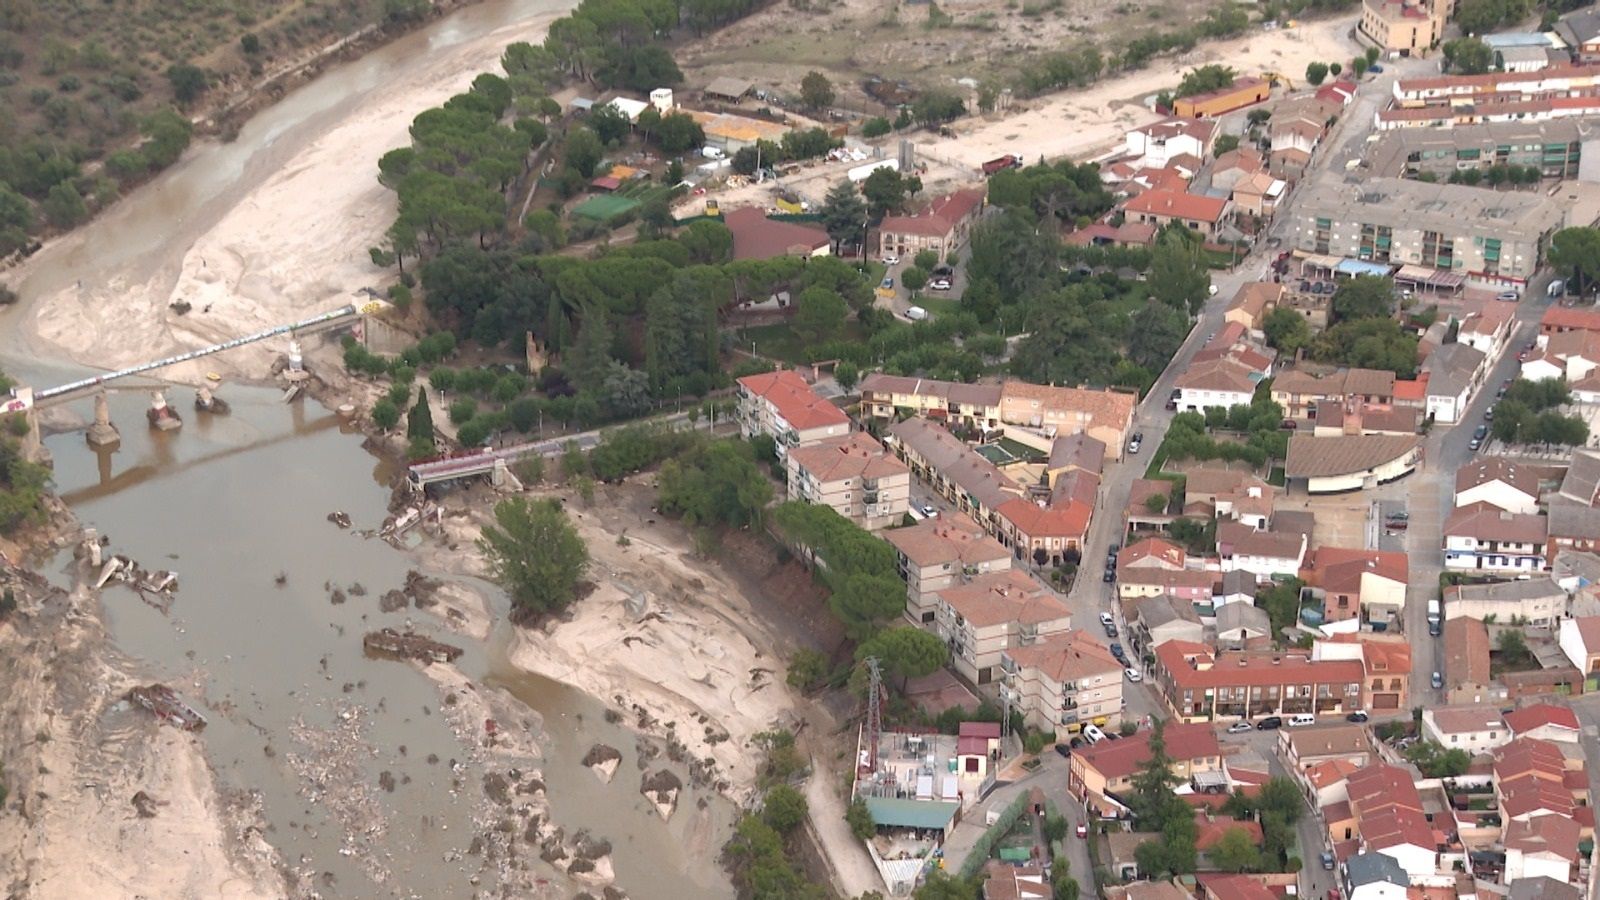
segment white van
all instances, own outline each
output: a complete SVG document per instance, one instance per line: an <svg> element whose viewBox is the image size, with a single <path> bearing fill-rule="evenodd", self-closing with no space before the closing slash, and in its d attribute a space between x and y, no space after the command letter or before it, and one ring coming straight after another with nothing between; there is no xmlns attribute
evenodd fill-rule
<svg viewBox="0 0 1600 900"><path fill-rule="evenodd" d="M1105 733L1098 727L1092 724L1086 724L1083 729L1083 734L1088 743L1092 745L1104 740L1106 737Z"/></svg>
<svg viewBox="0 0 1600 900"><path fill-rule="evenodd" d="M1291 727L1306 726L1315 724L1315 716L1311 714L1295 714L1289 718L1287 724Z"/></svg>
<svg viewBox="0 0 1600 900"><path fill-rule="evenodd" d="M906 310L905 317L910 320L915 321L923 321L928 319L928 315L927 311L919 306L911 306Z"/></svg>

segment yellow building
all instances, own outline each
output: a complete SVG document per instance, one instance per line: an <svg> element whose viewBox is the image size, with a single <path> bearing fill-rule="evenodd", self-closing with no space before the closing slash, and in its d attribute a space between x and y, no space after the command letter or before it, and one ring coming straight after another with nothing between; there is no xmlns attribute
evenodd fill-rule
<svg viewBox="0 0 1600 900"><path fill-rule="evenodd" d="M1445 25L1454 11L1455 3L1451 0L1363 0L1361 17L1358 27L1359 38L1387 53L1395 53L1401 56L1425 55L1435 47L1442 37Z"/></svg>

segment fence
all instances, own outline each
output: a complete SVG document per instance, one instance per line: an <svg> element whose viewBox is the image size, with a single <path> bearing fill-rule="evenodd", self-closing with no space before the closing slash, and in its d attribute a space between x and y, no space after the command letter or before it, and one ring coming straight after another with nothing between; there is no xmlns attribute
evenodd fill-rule
<svg viewBox="0 0 1600 900"><path fill-rule="evenodd" d="M1013 828L1023 812L1029 808L1029 791L1022 791L1000 814L994 825L990 826L975 843L963 863L958 876L964 881L974 878L988 861L995 844Z"/></svg>

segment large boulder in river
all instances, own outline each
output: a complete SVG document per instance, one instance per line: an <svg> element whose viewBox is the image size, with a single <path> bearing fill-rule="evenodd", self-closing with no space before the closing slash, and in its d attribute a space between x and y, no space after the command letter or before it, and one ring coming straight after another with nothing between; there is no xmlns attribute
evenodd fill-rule
<svg viewBox="0 0 1600 900"><path fill-rule="evenodd" d="M663 769L644 777L640 790L651 802L664 820L668 820L676 808L678 797L683 785L680 778L671 771Z"/></svg>
<svg viewBox="0 0 1600 900"><path fill-rule="evenodd" d="M597 744L592 746L583 759L582 764L590 768L604 784L609 784L614 776L619 766L622 755L616 748L603 744Z"/></svg>

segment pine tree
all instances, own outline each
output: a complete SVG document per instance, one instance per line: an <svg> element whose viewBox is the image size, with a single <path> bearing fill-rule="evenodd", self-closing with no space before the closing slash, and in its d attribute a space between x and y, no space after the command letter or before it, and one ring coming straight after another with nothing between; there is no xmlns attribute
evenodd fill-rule
<svg viewBox="0 0 1600 900"><path fill-rule="evenodd" d="M425 388L419 388L418 399L408 414L407 427L407 435L413 442L420 441L432 442L435 438L434 427Z"/></svg>

